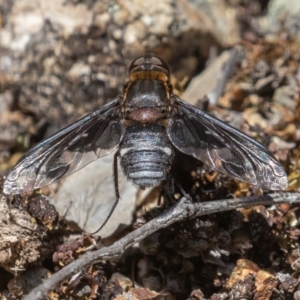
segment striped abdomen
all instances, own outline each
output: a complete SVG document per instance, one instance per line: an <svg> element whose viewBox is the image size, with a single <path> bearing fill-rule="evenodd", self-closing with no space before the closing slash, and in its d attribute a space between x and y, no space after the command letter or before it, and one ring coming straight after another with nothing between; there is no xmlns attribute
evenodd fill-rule
<svg viewBox="0 0 300 300"><path fill-rule="evenodd" d="M143 124L128 126L122 142L120 148L121 165L126 176L141 188L156 185L165 179L170 170L174 155L174 151L170 141L169 140L165 129L162 125Z"/></svg>

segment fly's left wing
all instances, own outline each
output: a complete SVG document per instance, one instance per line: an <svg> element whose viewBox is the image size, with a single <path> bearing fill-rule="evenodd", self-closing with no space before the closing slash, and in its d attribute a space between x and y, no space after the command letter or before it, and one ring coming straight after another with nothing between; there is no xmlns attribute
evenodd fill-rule
<svg viewBox="0 0 300 300"><path fill-rule="evenodd" d="M241 180L265 189L277 190L281 190L286 188L288 184L286 173L281 165L272 154L266 148L256 141L240 131L191 105L182 101L177 96L172 96L173 106L173 117L170 118L167 128L167 132L170 139L173 144L177 149L186 154L191 155L223 173L227 174Z"/></svg>
<svg viewBox="0 0 300 300"><path fill-rule="evenodd" d="M3 193L8 194L19 194L24 192L28 192L49 184L63 177L70 175L100 157L108 154L117 148L123 137L125 131L122 121L117 116L120 105L120 98L116 99L104 106L63 129L40 143L28 151L16 164L8 175L4 183Z"/></svg>

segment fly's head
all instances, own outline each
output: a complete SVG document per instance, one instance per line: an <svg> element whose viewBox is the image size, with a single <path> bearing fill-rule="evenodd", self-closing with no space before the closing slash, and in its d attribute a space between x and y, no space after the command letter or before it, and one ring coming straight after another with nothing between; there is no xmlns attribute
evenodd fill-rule
<svg viewBox="0 0 300 300"><path fill-rule="evenodd" d="M152 53L145 53L143 56L139 57L132 62L129 67L129 77L130 81L133 81L141 79L155 79L160 80L166 82L170 85L170 70L168 64L161 58L156 56Z"/></svg>

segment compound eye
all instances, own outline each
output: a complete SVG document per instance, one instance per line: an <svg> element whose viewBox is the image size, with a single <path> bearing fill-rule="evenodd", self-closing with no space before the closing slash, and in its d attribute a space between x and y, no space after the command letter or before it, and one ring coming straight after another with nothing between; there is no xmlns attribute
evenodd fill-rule
<svg viewBox="0 0 300 300"><path fill-rule="evenodd" d="M144 57L140 57L136 59L130 64L129 68L129 72L130 72L137 67L142 65L146 62L145 61Z"/></svg>
<svg viewBox="0 0 300 300"><path fill-rule="evenodd" d="M164 69L169 73L170 73L169 67L167 63L161 58L156 56L154 56L150 59L150 63L156 66L160 67Z"/></svg>

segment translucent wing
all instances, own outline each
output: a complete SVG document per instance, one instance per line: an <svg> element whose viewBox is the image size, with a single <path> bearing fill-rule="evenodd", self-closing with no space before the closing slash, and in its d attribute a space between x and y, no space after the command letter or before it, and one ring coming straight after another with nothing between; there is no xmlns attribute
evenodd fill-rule
<svg viewBox="0 0 300 300"><path fill-rule="evenodd" d="M71 174L77 171L89 163L112 152L119 144L124 134L124 128L121 120L116 116L120 105L120 99L118 98L79 120L51 136L34 147L24 154L8 175L5 181L3 191L6 194L18 194L29 191L50 184L56 180Z"/></svg>
<svg viewBox="0 0 300 300"><path fill-rule="evenodd" d="M251 184L259 186L266 189L277 190L285 189L288 185L286 173L283 168L273 155L263 146L245 134L208 114L182 101L178 97L173 96L174 105L173 108L174 115L170 120L167 128L167 132L170 139L175 147L182 152L193 156L219 171Z"/></svg>

